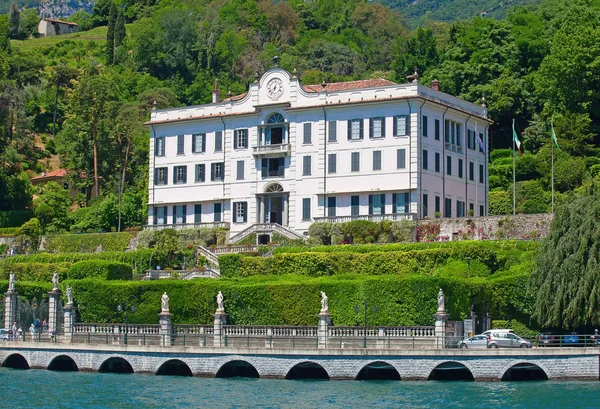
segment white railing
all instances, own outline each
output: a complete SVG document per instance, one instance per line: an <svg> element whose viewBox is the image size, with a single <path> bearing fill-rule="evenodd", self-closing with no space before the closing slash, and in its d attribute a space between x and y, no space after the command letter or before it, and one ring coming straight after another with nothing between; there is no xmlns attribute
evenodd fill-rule
<svg viewBox="0 0 600 409"><path fill-rule="evenodd" d="M195 270L195 269L190 271L186 274L179 277L183 280L188 280L196 278L220 278L220 270L212 268L207 268L203 270Z"/></svg>
<svg viewBox="0 0 600 409"><path fill-rule="evenodd" d="M132 324L124 325L126 324L87 324L77 323L73 325L73 332L77 334L83 333L102 334L132 334L155 335L159 334L160 325Z"/></svg>
<svg viewBox="0 0 600 409"><path fill-rule="evenodd" d="M214 335L214 325L176 325L173 330L176 335Z"/></svg>
<svg viewBox="0 0 600 409"><path fill-rule="evenodd" d="M374 222L379 222L385 220L389 220L393 221L400 220L416 220L416 213L394 213L396 214L372 215L344 216L318 217L314 218L315 222L324 222L337 223L348 222L358 220L366 220Z"/></svg>
<svg viewBox="0 0 600 409"><path fill-rule="evenodd" d="M218 247L215 247L213 250L214 254L235 254L239 253L258 252L258 246L256 245L245 245L243 246Z"/></svg>
<svg viewBox="0 0 600 409"><path fill-rule="evenodd" d="M257 223L247 228L234 236L230 238L229 242L233 244L237 243L245 238L251 234L256 233L270 233L275 232L291 240L303 240L306 238L304 236L294 231L284 227L279 224L273 223Z"/></svg>
<svg viewBox="0 0 600 409"><path fill-rule="evenodd" d="M262 145L255 146L251 149L253 149L253 155L281 154L289 154L291 151L291 145L288 143L282 143L284 144Z"/></svg>
<svg viewBox="0 0 600 409"><path fill-rule="evenodd" d="M211 251L205 247L203 246L198 246L197 251L198 252L205 257L210 262L218 266L218 257Z"/></svg>
<svg viewBox="0 0 600 409"><path fill-rule="evenodd" d="M229 222L208 222L206 223L195 223L173 224L164 224L146 225L142 228L149 230L153 230L172 229L179 230L197 228L211 228L218 227L229 228Z"/></svg>

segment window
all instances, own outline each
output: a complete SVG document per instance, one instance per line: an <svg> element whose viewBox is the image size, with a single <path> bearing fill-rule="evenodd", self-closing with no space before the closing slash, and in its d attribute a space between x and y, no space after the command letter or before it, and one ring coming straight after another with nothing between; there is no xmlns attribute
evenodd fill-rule
<svg viewBox="0 0 600 409"><path fill-rule="evenodd" d="M336 197L328 197L327 200L327 213L328 217L336 217Z"/></svg>
<svg viewBox="0 0 600 409"><path fill-rule="evenodd" d="M247 202L234 202L233 205L233 215L234 219L233 222L236 223L245 223L247 220Z"/></svg>
<svg viewBox="0 0 600 409"><path fill-rule="evenodd" d="M167 207L165 206L160 206L158 207L154 207L154 222L155 226L156 224L163 225L167 223Z"/></svg>
<svg viewBox="0 0 600 409"><path fill-rule="evenodd" d="M311 175L311 156L309 155L303 157L303 174L304 176Z"/></svg>
<svg viewBox="0 0 600 409"><path fill-rule="evenodd" d="M239 160L238 162L237 160L237 180L243 180L244 178L244 162L243 160Z"/></svg>
<svg viewBox="0 0 600 409"><path fill-rule="evenodd" d="M445 198L445 204L444 213L444 217L452 217L452 214L451 210L452 206L452 200L449 198Z"/></svg>
<svg viewBox="0 0 600 409"><path fill-rule="evenodd" d="M336 173L336 163L337 155L335 154L328 154L328 173Z"/></svg>
<svg viewBox="0 0 600 409"><path fill-rule="evenodd" d="M465 205L464 201L458 201L458 199L456 203L457 209L457 217L465 217Z"/></svg>
<svg viewBox="0 0 600 409"><path fill-rule="evenodd" d="M328 124L329 127L328 132L328 141L331 142L336 142L337 140L337 122L335 121L329 121Z"/></svg>
<svg viewBox="0 0 600 409"><path fill-rule="evenodd" d="M351 216L354 217L359 216L360 212L360 206L359 202L360 200L358 195L355 195L351 196Z"/></svg>
<svg viewBox="0 0 600 409"><path fill-rule="evenodd" d="M410 115L399 115L394 117L394 125L393 123L394 131L394 136L410 136Z"/></svg>
<svg viewBox="0 0 600 409"><path fill-rule="evenodd" d="M406 167L406 149L402 148L401 149L397 149L397 169L405 169Z"/></svg>
<svg viewBox="0 0 600 409"><path fill-rule="evenodd" d="M474 163L470 161L469 164L469 179L470 181L474 181Z"/></svg>
<svg viewBox="0 0 600 409"><path fill-rule="evenodd" d="M422 196L422 217L427 217L428 215L428 194L424 193Z"/></svg>
<svg viewBox="0 0 600 409"><path fill-rule="evenodd" d="M463 161L462 159L458 159L458 176L459 178L463 178Z"/></svg>
<svg viewBox="0 0 600 409"><path fill-rule="evenodd" d="M473 216L474 214L474 203L469 203L469 210L472 214Z"/></svg>
<svg viewBox="0 0 600 409"><path fill-rule="evenodd" d="M162 136L160 137L156 137L155 140L155 156L165 156L165 138L166 137Z"/></svg>
<svg viewBox="0 0 600 409"><path fill-rule="evenodd" d="M174 184L185 184L187 181L187 166L175 166L174 168L173 181Z"/></svg>
<svg viewBox="0 0 600 409"><path fill-rule="evenodd" d="M213 212L214 222L221 222L222 218L222 204L220 203L215 203L213 207Z"/></svg>
<svg viewBox="0 0 600 409"><path fill-rule="evenodd" d="M156 185L167 185L168 183L168 168L166 167L162 167L160 168L155 168L155 172L154 183Z"/></svg>
<svg viewBox="0 0 600 409"><path fill-rule="evenodd" d="M382 161L381 151L373 151L373 170L381 170L382 166L381 160Z"/></svg>
<svg viewBox="0 0 600 409"><path fill-rule="evenodd" d="M471 130L467 130L467 148L471 150L475 150L476 143L475 140L476 139L476 135L475 131Z"/></svg>
<svg viewBox="0 0 600 409"><path fill-rule="evenodd" d="M360 153L358 152L352 152L351 155L351 171L354 172L359 172L360 170Z"/></svg>
<svg viewBox="0 0 600 409"><path fill-rule="evenodd" d="M439 214L441 210L440 207L440 198L439 196L435 196L435 212Z"/></svg>
<svg viewBox="0 0 600 409"><path fill-rule="evenodd" d="M422 158L423 168L424 170L428 170L428 151L427 149L423 149Z"/></svg>
<svg viewBox="0 0 600 409"><path fill-rule="evenodd" d="M212 163L211 166L211 181L223 181L224 179L224 164L223 162L220 162L216 163Z"/></svg>
<svg viewBox="0 0 600 409"><path fill-rule="evenodd" d="M483 217L484 215L484 207L485 206L481 205L479 207L479 216Z"/></svg>
<svg viewBox="0 0 600 409"><path fill-rule="evenodd" d="M311 199L309 198L303 198L302 205L302 220L307 221L311 220Z"/></svg>
<svg viewBox="0 0 600 409"><path fill-rule="evenodd" d="M312 123L304 123L304 136L303 143L306 144L311 144L312 142L312 134L311 136L312 130Z"/></svg>
<svg viewBox="0 0 600 409"><path fill-rule="evenodd" d="M173 212L174 220L173 224L185 224L186 222L186 205L175 205L177 206L173 206Z"/></svg>
<svg viewBox="0 0 600 409"><path fill-rule="evenodd" d="M195 182L205 182L205 164L196 164L195 169Z"/></svg>
<svg viewBox="0 0 600 409"><path fill-rule="evenodd" d="M440 171L440 154L437 152L435 152L435 172L439 173Z"/></svg>
<svg viewBox="0 0 600 409"><path fill-rule="evenodd" d="M361 119L351 119L353 120L348 120L348 140L359 140L363 139L363 120Z"/></svg>
<svg viewBox="0 0 600 409"><path fill-rule="evenodd" d="M452 174L452 160L451 156L447 156L446 173L447 175L451 176Z"/></svg>
<svg viewBox="0 0 600 409"><path fill-rule="evenodd" d="M217 151L222 151L223 149L223 132L221 131L216 131L215 134L215 146L214 150Z"/></svg>
<svg viewBox="0 0 600 409"><path fill-rule="evenodd" d="M236 129L238 130L234 130L234 149L246 149L248 146L247 142L248 130L246 129Z"/></svg>
<svg viewBox="0 0 600 409"><path fill-rule="evenodd" d="M450 120L445 120L445 139L446 147L451 150L457 152L462 152L462 129L461 124Z"/></svg>
<svg viewBox="0 0 600 409"><path fill-rule="evenodd" d="M192 153L201 153L205 152L206 138L206 134L204 133L197 133L192 135Z"/></svg>
<svg viewBox="0 0 600 409"><path fill-rule="evenodd" d="M284 177L284 169L285 171L284 160L283 156L278 158L262 158L262 178L275 177Z"/></svg>
<svg viewBox="0 0 600 409"><path fill-rule="evenodd" d="M394 214L401 213L410 213L410 192L404 192L402 193L394 193L392 200L393 202L392 207L392 211Z"/></svg>
<svg viewBox="0 0 600 409"><path fill-rule="evenodd" d="M435 140L440 140L440 121L439 119L435 119L435 130L434 128L435 136Z"/></svg>
<svg viewBox="0 0 600 409"><path fill-rule="evenodd" d="M423 137L428 137L428 117L424 115L422 117L422 131Z"/></svg>
<svg viewBox="0 0 600 409"><path fill-rule="evenodd" d="M184 154L184 147L185 139L185 135L177 135L177 155L181 155Z"/></svg>
<svg viewBox="0 0 600 409"><path fill-rule="evenodd" d="M383 117L376 117L370 119L370 137L373 138L384 138L385 136L385 118Z"/></svg>
<svg viewBox="0 0 600 409"><path fill-rule="evenodd" d="M479 183L484 183L484 168L483 164L480 164L479 167Z"/></svg>
<svg viewBox="0 0 600 409"><path fill-rule="evenodd" d="M369 215L381 215L385 214L385 194L378 194L374 195L369 195Z"/></svg>
<svg viewBox="0 0 600 409"><path fill-rule="evenodd" d="M202 221L202 217L201 219L202 213L202 205L200 204L196 204L194 207L194 223L201 223Z"/></svg>

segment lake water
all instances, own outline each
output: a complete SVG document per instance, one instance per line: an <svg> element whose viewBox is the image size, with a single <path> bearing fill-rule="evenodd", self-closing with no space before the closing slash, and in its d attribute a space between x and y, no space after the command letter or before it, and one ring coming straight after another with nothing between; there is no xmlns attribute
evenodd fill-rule
<svg viewBox="0 0 600 409"><path fill-rule="evenodd" d="M241 378L219 379L161 376L137 374L128 375L74 372L56 372L44 370L19 370L0 368L0 394L3 408L290 408L298 409L349 408L542 408L596 408L600 406L600 382L561 382L557 381L539 382L449 382L427 381L418 382L398 381L297 381Z"/></svg>

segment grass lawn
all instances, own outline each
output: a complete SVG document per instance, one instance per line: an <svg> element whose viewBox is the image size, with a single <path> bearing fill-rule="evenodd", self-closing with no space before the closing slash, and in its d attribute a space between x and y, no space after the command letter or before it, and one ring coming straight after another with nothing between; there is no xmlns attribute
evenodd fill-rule
<svg viewBox="0 0 600 409"><path fill-rule="evenodd" d="M36 38L32 38L24 40L11 40L11 46L15 47L19 47L23 49L30 49L38 47L47 47L52 46L64 40L81 41L106 41L107 26L100 26L87 31L67 34L57 36L53 36Z"/></svg>

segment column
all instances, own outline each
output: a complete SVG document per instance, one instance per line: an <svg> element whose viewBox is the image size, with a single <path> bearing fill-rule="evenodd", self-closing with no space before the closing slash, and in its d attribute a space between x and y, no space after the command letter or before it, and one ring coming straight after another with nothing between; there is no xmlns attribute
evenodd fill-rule
<svg viewBox="0 0 600 409"><path fill-rule="evenodd" d="M16 321L17 315L17 297L18 293L14 290L9 289L5 294L5 299L4 322L4 328L11 328Z"/></svg>
<svg viewBox="0 0 600 409"><path fill-rule="evenodd" d="M322 312L317 315L318 319L317 338L318 336L318 348L326 348L328 344L328 329L332 324L331 319L331 315L327 312Z"/></svg>
<svg viewBox="0 0 600 409"><path fill-rule="evenodd" d="M172 328L171 314L167 311L162 311L159 315L159 334L161 337L161 346L169 346L173 345Z"/></svg>
<svg viewBox="0 0 600 409"><path fill-rule="evenodd" d="M446 326L448 315L445 311L439 311L434 314L435 320L435 347L438 349L444 349L446 342Z"/></svg>
<svg viewBox="0 0 600 409"><path fill-rule="evenodd" d="M48 328L56 331L58 327L58 308L60 300L61 293L59 289L54 289L48 293L49 297L49 311Z"/></svg>
<svg viewBox="0 0 600 409"><path fill-rule="evenodd" d="M64 308L64 333L65 337L64 342L71 342L74 331L74 327L76 319L76 308L72 303L68 303Z"/></svg>
<svg viewBox="0 0 600 409"><path fill-rule="evenodd" d="M218 311L213 315L214 319L214 329L213 346L217 347L226 346L226 343L224 338L225 334L223 328L223 326L227 324L227 314L220 310L216 310Z"/></svg>
<svg viewBox="0 0 600 409"><path fill-rule="evenodd" d="M289 200L287 195L284 195L283 198L283 216L282 225L286 227L288 226L288 204Z"/></svg>
<svg viewBox="0 0 600 409"><path fill-rule="evenodd" d="M258 223L264 223L265 219L264 215L265 209L265 200L262 196L258 198L259 202L259 210L258 214L259 218Z"/></svg>

